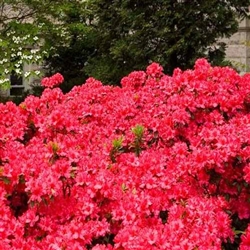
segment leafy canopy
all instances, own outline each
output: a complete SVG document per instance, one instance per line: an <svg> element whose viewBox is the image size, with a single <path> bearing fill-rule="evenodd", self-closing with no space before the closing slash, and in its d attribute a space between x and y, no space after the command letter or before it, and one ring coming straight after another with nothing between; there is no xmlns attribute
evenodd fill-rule
<svg viewBox="0 0 250 250"><path fill-rule="evenodd" d="M45 59L51 55L55 55L57 52L54 45L59 46L70 46L70 31L77 29L82 31L82 26L80 21L82 16L84 3L76 0L72 1L44 0L46 1L28 0L5 0L0 2L0 81L0 85L5 86L9 84L9 74L13 71L18 75L22 75L22 68L24 63L31 64L36 64L42 66ZM80 9L82 14L78 13L78 22L75 26L72 22L67 25L67 17L71 15L71 11ZM28 77L32 75L40 75L40 67L38 67L36 71L26 72L25 77Z"/></svg>
<svg viewBox="0 0 250 250"><path fill-rule="evenodd" d="M196 59L203 56L207 57L211 62L217 64L222 62L224 58L225 44L221 43L216 46L212 46L222 37L230 37L233 33L237 31L238 25L237 17L243 17L248 9L238 7L240 6L249 6L250 1L234 0L229 1L213 0L212 1L166 0L151 1L127 0L123 1L117 0L112 1L104 0L92 0L91 3L91 10L94 14L96 22L94 27L97 37L95 46L97 50L96 55L90 59L87 69L88 73L106 82L117 83L121 77L133 70L143 69L152 61L156 61L163 65L167 73L172 73L174 68L178 67L185 69L192 67Z"/></svg>
<svg viewBox="0 0 250 250"><path fill-rule="evenodd" d="M166 73L172 73L173 69L177 67L184 69L192 67L195 60L200 57L206 57L214 64L222 64L225 54L225 44L213 45L222 37L228 37L237 31L238 19L246 15L248 10L244 6L250 6L250 0L212 0L206 1L190 0L162 0L152 1L146 0L142 1L136 0L88 0L84 1L76 0L67 1L63 0L46 1L30 0L9 0L0 2L0 83L5 84L8 80L8 74L13 70L18 74L22 73L23 62L41 64L45 61L46 68L50 73L61 72L65 78L65 83L61 86L66 92L75 84L83 81L89 76L93 76L107 84L119 84L121 78L133 70L143 69L153 60L163 65ZM26 73L26 77L35 73L39 75L39 71Z"/></svg>

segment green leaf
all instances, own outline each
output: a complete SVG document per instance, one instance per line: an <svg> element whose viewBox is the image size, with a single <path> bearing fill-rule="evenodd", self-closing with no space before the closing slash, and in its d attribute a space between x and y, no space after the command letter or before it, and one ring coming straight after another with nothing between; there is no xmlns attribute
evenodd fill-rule
<svg viewBox="0 0 250 250"><path fill-rule="evenodd" d="M128 189L125 183L122 183L121 187L123 192L126 192Z"/></svg>

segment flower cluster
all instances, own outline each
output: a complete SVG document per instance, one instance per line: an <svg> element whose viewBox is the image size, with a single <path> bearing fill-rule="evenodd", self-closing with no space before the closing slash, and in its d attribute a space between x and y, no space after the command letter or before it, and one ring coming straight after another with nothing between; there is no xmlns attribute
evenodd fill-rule
<svg viewBox="0 0 250 250"><path fill-rule="evenodd" d="M43 78L41 82L42 86L52 88L59 85L60 84L64 81L64 80L63 76L59 73L55 73L57 74L52 75L54 76L48 77Z"/></svg>
<svg viewBox="0 0 250 250"><path fill-rule="evenodd" d="M242 76L229 67L213 67L204 59L200 59L196 62L194 70L175 70L173 76L164 75L162 67L155 63L149 66L146 71L133 72L121 80L122 87L104 86L98 81L90 77L84 85L75 87L68 93L64 95L59 88L52 88L64 80L60 74L42 80L42 84L47 87L41 97L30 96L19 106L9 103L0 106L0 249L89 249L100 250L165 249L208 250L231 249L235 246L242 250L250 249L250 74Z"/></svg>

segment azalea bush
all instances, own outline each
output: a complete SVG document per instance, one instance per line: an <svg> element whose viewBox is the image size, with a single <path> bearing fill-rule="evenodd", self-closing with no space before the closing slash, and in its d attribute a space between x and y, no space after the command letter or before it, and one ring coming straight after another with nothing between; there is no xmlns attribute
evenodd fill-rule
<svg viewBox="0 0 250 250"><path fill-rule="evenodd" d="M250 74L241 76L230 68L213 67L204 59L198 59L193 70L182 71L176 68L172 76L164 75L162 67L156 63L149 65L146 71L133 72L121 80L122 87L103 86L101 82L90 77L84 85L75 87L65 96L57 86L64 78L59 74L43 79L41 84L46 87L41 97L29 96L18 106L10 102L0 105L0 249L71 249L114 249L118 250L143 249L195 250L220 249L250 249L250 156Z"/></svg>

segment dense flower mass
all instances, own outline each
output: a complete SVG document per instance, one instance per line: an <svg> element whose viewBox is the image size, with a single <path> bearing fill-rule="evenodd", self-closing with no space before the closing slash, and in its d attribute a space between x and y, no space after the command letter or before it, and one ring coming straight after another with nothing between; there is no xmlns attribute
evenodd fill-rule
<svg viewBox="0 0 250 250"><path fill-rule="evenodd" d="M54 74L54 75L50 77L46 77L42 79L41 84L42 86L52 88L62 83L64 80L63 76L59 73L58 73Z"/></svg>
<svg viewBox="0 0 250 250"><path fill-rule="evenodd" d="M0 106L0 249L61 249L128 250L132 249L203 250L231 249L236 246L241 250L250 249L250 149L250 74L241 76L230 68L213 67L204 59L198 59L193 70L182 71L177 68L172 76L164 75L162 67L155 63L149 66L145 71L133 72L121 80L122 87L103 86L100 82L92 78L88 79L85 85L74 87L71 92L64 95L59 88L53 88L64 80L60 74L42 80L42 84L47 87L41 97L30 96L19 106L9 103Z"/></svg>

